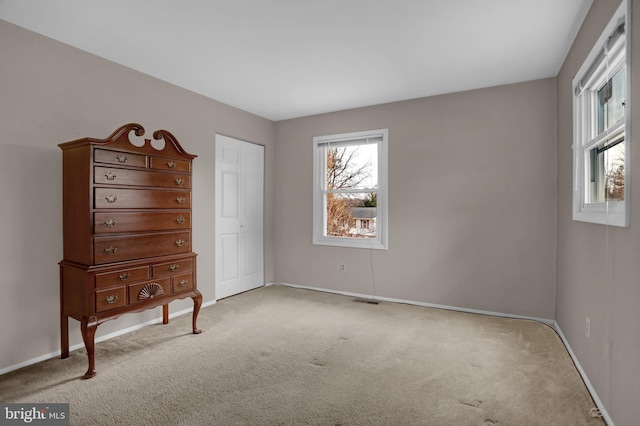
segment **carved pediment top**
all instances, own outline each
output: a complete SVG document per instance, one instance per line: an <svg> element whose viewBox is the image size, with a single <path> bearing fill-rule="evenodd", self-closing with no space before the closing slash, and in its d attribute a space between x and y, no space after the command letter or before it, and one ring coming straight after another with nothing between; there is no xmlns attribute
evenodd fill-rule
<svg viewBox="0 0 640 426"><path fill-rule="evenodd" d="M89 137L76 140L60 144L59 147L63 150L87 144L105 146L123 151L174 158L184 158L191 160L197 156L185 151L173 134L165 130L156 130L153 134L153 139L164 141L164 146L160 148L149 139L144 139L141 145L138 140L136 145L129 139L132 131L136 137L141 137L145 134L145 130L140 124L134 123L130 123L122 126L117 129L108 137L104 139L89 138Z"/></svg>

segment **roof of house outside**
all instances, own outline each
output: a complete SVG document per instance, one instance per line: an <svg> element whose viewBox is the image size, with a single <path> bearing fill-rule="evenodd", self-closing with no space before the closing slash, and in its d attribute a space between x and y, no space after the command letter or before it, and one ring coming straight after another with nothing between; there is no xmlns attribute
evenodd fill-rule
<svg viewBox="0 0 640 426"><path fill-rule="evenodd" d="M357 219L369 219L376 218L377 214L377 207L355 207L350 209L352 216Z"/></svg>

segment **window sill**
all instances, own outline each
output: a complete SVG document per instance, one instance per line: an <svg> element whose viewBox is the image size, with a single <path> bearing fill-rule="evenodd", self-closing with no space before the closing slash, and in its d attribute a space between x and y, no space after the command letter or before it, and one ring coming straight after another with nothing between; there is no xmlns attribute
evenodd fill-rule
<svg viewBox="0 0 640 426"><path fill-rule="evenodd" d="M362 239L352 238L330 237L318 238L314 238L313 243L315 245L333 246L337 247L354 248L387 250L387 244L375 239Z"/></svg>
<svg viewBox="0 0 640 426"><path fill-rule="evenodd" d="M586 205L581 209L573 211L573 220L578 221L620 227L629 227L628 218L625 202L610 202L608 203L602 203Z"/></svg>

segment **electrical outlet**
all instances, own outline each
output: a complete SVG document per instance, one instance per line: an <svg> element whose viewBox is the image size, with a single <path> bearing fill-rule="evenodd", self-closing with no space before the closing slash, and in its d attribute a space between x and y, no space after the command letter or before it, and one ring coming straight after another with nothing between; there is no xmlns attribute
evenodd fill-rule
<svg viewBox="0 0 640 426"><path fill-rule="evenodd" d="M585 329L585 333L587 338L590 338L590 320L587 316L586 318Z"/></svg>
<svg viewBox="0 0 640 426"><path fill-rule="evenodd" d="M347 271L347 266L346 262L341 262L340 265L340 272L342 273L346 273Z"/></svg>

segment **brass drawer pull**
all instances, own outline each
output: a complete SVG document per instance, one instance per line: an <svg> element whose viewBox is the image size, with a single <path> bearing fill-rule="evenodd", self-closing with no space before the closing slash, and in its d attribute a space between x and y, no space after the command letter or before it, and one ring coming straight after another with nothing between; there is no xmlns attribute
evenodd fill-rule
<svg viewBox="0 0 640 426"><path fill-rule="evenodd" d="M117 247L110 246L110 247L104 249L104 252L109 255L114 254L117 252Z"/></svg>
<svg viewBox="0 0 640 426"><path fill-rule="evenodd" d="M179 247L180 247L184 246L185 242L185 240L180 239L175 242L175 244Z"/></svg>
<svg viewBox="0 0 640 426"><path fill-rule="evenodd" d="M116 158L119 163L126 163L128 161L128 157L126 155L122 154L118 154L117 153Z"/></svg>
<svg viewBox="0 0 640 426"><path fill-rule="evenodd" d="M177 197L176 200L178 204L184 204L186 200L186 198L184 197Z"/></svg>
<svg viewBox="0 0 640 426"><path fill-rule="evenodd" d="M184 279L179 282L179 286L184 287L188 284L188 280Z"/></svg>
<svg viewBox="0 0 640 426"><path fill-rule="evenodd" d="M113 219L109 219L104 222L104 223L106 227L111 228L115 227L115 226L117 223L117 221Z"/></svg>
<svg viewBox="0 0 640 426"><path fill-rule="evenodd" d="M176 163L172 161L169 161L167 164L168 167L172 169L176 167Z"/></svg>
<svg viewBox="0 0 640 426"><path fill-rule="evenodd" d="M117 175L114 174L114 173L110 171L106 173L105 172L105 176L107 180L111 180L112 181L116 179Z"/></svg>
<svg viewBox="0 0 640 426"><path fill-rule="evenodd" d="M176 222L179 224L181 224L185 222L185 218L181 215L176 218Z"/></svg>
<svg viewBox="0 0 640 426"><path fill-rule="evenodd" d="M110 295L104 300L109 304L113 304L117 302L118 298L118 296L116 295Z"/></svg>
<svg viewBox="0 0 640 426"><path fill-rule="evenodd" d="M178 270L180 266L177 264L173 264L169 266L169 271L174 272Z"/></svg>
<svg viewBox="0 0 640 426"><path fill-rule="evenodd" d="M175 182L178 186L180 186L184 185L185 181L183 178L177 178L176 177Z"/></svg>
<svg viewBox="0 0 640 426"><path fill-rule="evenodd" d="M119 275L119 280L124 281L130 278L131 275L128 273L126 272Z"/></svg>
<svg viewBox="0 0 640 426"><path fill-rule="evenodd" d="M104 198L109 203L115 203L117 200L117 196L112 194L111 194Z"/></svg>

